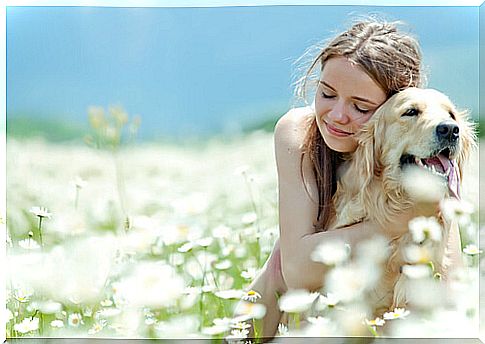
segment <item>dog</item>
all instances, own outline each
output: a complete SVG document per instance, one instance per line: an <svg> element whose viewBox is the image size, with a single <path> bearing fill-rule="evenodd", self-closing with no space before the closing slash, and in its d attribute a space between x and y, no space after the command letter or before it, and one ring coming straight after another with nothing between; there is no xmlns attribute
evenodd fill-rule
<svg viewBox="0 0 485 344"><path fill-rule="evenodd" d="M418 206L417 201L405 187L403 180L406 171L414 169L437 176L447 188L442 197L459 197L459 186L465 163L475 145L476 138L473 125L468 119L468 112L458 111L449 98L439 91L431 89L408 88L394 95L381 105L371 118L356 135L359 145L357 149L345 163L333 199L335 214L335 221L329 228L336 229L367 220L383 226L404 211ZM411 233L406 233L392 239L390 245L390 253L384 273L371 301L376 314L399 307L403 307L407 304L402 268L405 263L403 256L405 247L412 242ZM442 239L435 251L432 260L438 273L443 267L442 263L446 258L446 240L450 225L438 214L439 221L442 225Z"/></svg>

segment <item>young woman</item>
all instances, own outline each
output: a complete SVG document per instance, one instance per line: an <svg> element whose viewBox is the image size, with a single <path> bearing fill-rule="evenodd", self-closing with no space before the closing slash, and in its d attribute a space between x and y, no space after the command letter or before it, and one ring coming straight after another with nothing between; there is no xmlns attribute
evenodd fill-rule
<svg viewBox="0 0 485 344"><path fill-rule="evenodd" d="M343 160L344 155L354 152L358 144L354 135L359 129L390 96L405 88L420 86L422 81L420 48L416 40L408 34L400 31L395 23L369 20L358 22L332 40L313 61L299 85L299 93L305 98L305 91L313 74L317 74L316 90L312 106L292 109L279 120L275 129L275 145L279 190L279 214L280 238L268 260L258 276L249 288L262 295L258 302L266 306L267 312L263 320L263 337L274 337L281 316L276 298L290 289L300 289L317 290L322 287L326 270L325 265L311 261L310 255L320 243L338 239L347 243L351 246L378 233L390 239L408 230L407 223L413 217L414 209L402 214L383 228L374 223L362 222L339 230L327 231L332 214L332 196L336 189L337 169ZM459 237L456 227L449 243L459 258Z"/></svg>

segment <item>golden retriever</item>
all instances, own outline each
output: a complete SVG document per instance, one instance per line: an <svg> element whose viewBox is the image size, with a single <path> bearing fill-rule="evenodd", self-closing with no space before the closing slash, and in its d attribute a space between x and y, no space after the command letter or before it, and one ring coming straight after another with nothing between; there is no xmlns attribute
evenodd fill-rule
<svg viewBox="0 0 485 344"><path fill-rule="evenodd" d="M409 88L394 95L381 106L357 135L359 145L356 151L346 163L348 167L340 178L334 200L336 219L331 228L338 228L366 220L382 225L392 222L392 218L407 209L416 205L416 200L408 193L403 185L403 174L410 167L440 177L443 185L447 185L447 192L443 197L453 196L458 197L458 190L465 162L475 144L475 135L473 125L468 121L466 111L458 111L448 97L433 89ZM391 254L387 262L383 277L376 289L373 301L376 312L406 306L406 299L403 284L404 274L400 273L401 267L404 263L402 254L405 246L412 242L411 233L406 233L391 240ZM446 255L445 247L449 224L444 224L442 234L443 238L432 259L438 272Z"/></svg>

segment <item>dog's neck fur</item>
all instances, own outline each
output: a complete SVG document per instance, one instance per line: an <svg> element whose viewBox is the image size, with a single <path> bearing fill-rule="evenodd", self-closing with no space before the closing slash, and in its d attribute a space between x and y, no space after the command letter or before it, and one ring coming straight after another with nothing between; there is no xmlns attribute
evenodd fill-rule
<svg viewBox="0 0 485 344"><path fill-rule="evenodd" d="M372 176L362 183L356 181L363 177L368 171L362 171L362 165L357 159L351 159L342 167L345 169L338 183L336 192L333 198L336 215L332 228L338 228L346 226L366 220L369 220L382 226L391 221L394 216L411 206L411 200L404 191L399 180L390 177L401 174L388 168L374 168L372 172ZM354 175L355 171L361 171L363 175ZM368 209L374 209L375 211L369 213Z"/></svg>

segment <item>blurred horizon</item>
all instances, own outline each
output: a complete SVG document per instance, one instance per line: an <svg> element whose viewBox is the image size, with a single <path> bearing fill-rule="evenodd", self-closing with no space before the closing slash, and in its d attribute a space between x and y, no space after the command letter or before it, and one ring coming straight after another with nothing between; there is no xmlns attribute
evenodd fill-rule
<svg viewBox="0 0 485 344"><path fill-rule="evenodd" d="M87 129L87 113L90 106L120 105L131 115L140 115L142 119L139 135L142 140L176 137L239 133L245 129L272 122L295 104L291 85L296 73L294 62L312 45L345 29L354 18L372 13L389 20L402 20L407 24L406 28L419 39L428 76L428 86L444 92L461 108L470 109L474 118L478 119L479 7L296 6L217 7L211 8L116 8L94 7L7 7L7 133L14 135L16 131L29 133L45 123L53 130L63 130L67 127L76 128L73 133Z"/></svg>

